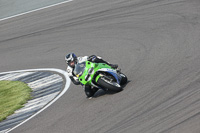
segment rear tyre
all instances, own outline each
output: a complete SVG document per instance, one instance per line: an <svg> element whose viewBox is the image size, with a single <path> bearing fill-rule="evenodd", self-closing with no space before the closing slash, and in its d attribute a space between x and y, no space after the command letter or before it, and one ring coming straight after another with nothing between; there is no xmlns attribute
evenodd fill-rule
<svg viewBox="0 0 200 133"><path fill-rule="evenodd" d="M101 77L100 77L97 82L99 85L101 87L105 89L105 88L112 91L116 91L117 92L122 91L122 89L121 85L117 84L119 83L114 82L110 82L105 79Z"/></svg>
<svg viewBox="0 0 200 133"><path fill-rule="evenodd" d="M121 81L121 83L119 84L124 85L126 84L128 80L126 75L122 73L120 74L122 78Z"/></svg>

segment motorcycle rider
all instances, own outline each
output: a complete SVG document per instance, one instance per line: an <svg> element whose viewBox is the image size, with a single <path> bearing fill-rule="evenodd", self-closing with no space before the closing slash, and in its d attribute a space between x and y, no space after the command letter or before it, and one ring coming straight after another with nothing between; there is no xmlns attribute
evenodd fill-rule
<svg viewBox="0 0 200 133"><path fill-rule="evenodd" d="M67 69L68 76L69 76L71 80L75 85L79 85L81 84L76 76L73 72L75 67L75 64L80 63L87 61L93 62L96 63L105 63L111 66L112 68L117 69L118 67L119 66L115 64L111 64L105 61L100 57L95 55L88 56L78 57L73 53L70 53L65 56L65 60L68 66ZM83 85L84 90L87 97L90 98L98 91L98 88L92 87L87 85Z"/></svg>

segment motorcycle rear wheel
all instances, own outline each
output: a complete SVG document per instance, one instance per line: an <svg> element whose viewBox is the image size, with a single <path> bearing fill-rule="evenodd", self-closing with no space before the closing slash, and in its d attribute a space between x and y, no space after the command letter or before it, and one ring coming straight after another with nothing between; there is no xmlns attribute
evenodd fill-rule
<svg viewBox="0 0 200 133"><path fill-rule="evenodd" d="M105 88L112 91L116 91L117 92L122 91L122 86L115 82L110 82L105 79L102 77L100 77L97 82L99 85L101 87L105 89Z"/></svg>
<svg viewBox="0 0 200 133"><path fill-rule="evenodd" d="M126 75L122 73L120 74L122 78L121 81L121 83L119 84L124 85L127 83L128 79Z"/></svg>

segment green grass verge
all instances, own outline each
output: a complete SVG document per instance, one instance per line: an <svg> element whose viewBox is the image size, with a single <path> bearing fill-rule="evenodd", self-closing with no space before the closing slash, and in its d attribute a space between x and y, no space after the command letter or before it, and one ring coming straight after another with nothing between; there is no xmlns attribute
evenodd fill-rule
<svg viewBox="0 0 200 133"><path fill-rule="evenodd" d="M14 111L18 109L23 107L23 103L24 104L29 100L31 99L31 93L30 95L31 90L32 89L28 87L28 85L22 82L18 81L0 81L0 121L4 120L8 116L14 113Z"/></svg>

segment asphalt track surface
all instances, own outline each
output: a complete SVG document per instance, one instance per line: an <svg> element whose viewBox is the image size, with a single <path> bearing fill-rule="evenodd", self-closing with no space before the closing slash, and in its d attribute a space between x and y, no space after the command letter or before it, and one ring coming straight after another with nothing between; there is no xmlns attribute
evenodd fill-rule
<svg viewBox="0 0 200 133"><path fill-rule="evenodd" d="M11 132L14 133L118 133L200 133L200 127L200 43L200 0L195 0L108 0L73 0L75 1L0 22L0 72L16 70L42 68L54 68L65 69L64 55L70 52L75 52L78 56L96 54L101 56L106 60L112 63L117 63L119 66L128 77L130 81L122 92L114 94L107 94L88 100L80 86L76 86L72 84L66 94L65 94L51 106L29 121Z"/></svg>

